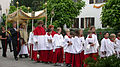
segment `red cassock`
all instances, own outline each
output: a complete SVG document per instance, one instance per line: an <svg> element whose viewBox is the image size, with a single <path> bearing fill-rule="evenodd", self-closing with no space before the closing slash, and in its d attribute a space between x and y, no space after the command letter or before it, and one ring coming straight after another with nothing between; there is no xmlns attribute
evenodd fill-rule
<svg viewBox="0 0 120 67"><path fill-rule="evenodd" d="M72 54L68 52L65 52L65 63L67 64L71 64L72 60ZM66 35L67 36L68 36L69 39L70 37L71 36Z"/></svg>
<svg viewBox="0 0 120 67"><path fill-rule="evenodd" d="M52 38L55 34L58 34L54 31L52 31L51 36L52 34Z"/></svg>
<svg viewBox="0 0 120 67"><path fill-rule="evenodd" d="M33 31L34 33L34 35L45 35L46 33L43 27L38 27L40 26L36 27L37 28Z"/></svg>
<svg viewBox="0 0 120 67"><path fill-rule="evenodd" d="M33 30L34 35L39 35L37 36L43 35L47 34L46 33L43 27L38 27L40 26L36 27L34 31ZM42 50L39 52L40 57L41 58L37 59L37 55L38 51L34 51L34 60L37 61L42 61L42 57L44 56Z"/></svg>
<svg viewBox="0 0 120 67"><path fill-rule="evenodd" d="M71 64L72 60L72 54L67 52L65 52L65 63L67 64Z"/></svg>
<svg viewBox="0 0 120 67"><path fill-rule="evenodd" d="M60 63L63 63L63 57L64 51L63 53L63 48L59 48L55 49L55 51L53 57L53 63L58 63L56 62Z"/></svg>

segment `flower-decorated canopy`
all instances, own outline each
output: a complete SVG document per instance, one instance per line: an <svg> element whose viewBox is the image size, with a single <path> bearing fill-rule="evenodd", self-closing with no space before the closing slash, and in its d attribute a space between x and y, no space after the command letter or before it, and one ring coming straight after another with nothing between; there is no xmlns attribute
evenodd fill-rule
<svg viewBox="0 0 120 67"><path fill-rule="evenodd" d="M34 19L38 19L43 17L47 17L47 10L46 9L39 11L34 12L34 16L33 17L33 13L26 13L20 9L8 15L8 19L6 20L9 22L17 22L18 19L19 23L24 22L27 20Z"/></svg>

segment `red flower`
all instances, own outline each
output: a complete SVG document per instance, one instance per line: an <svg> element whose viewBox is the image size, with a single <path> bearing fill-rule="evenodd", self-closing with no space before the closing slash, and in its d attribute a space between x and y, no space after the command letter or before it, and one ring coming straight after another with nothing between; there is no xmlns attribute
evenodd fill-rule
<svg viewBox="0 0 120 67"><path fill-rule="evenodd" d="M102 35L102 32L98 33L101 35Z"/></svg>

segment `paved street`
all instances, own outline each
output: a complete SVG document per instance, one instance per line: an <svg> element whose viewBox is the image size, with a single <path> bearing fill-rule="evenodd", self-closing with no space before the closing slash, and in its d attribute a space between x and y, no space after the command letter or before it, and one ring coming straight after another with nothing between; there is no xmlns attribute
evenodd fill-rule
<svg viewBox="0 0 120 67"><path fill-rule="evenodd" d="M31 61L31 60L27 58L28 59L22 58L24 59L20 59L17 61L15 61L13 57L13 53L14 52L10 53L8 48L7 54L7 58L3 58L2 55L2 49L0 49L0 67L56 67L52 65L54 64L47 64L41 63L37 63L33 61ZM57 67L58 67L58 66L57 65Z"/></svg>

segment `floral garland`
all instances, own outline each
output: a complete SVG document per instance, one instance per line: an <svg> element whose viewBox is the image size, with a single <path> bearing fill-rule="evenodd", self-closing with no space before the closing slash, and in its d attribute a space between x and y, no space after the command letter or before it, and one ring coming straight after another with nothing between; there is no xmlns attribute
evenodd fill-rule
<svg viewBox="0 0 120 67"><path fill-rule="evenodd" d="M99 6L94 5L93 8L100 8L104 6L104 4L103 4Z"/></svg>

